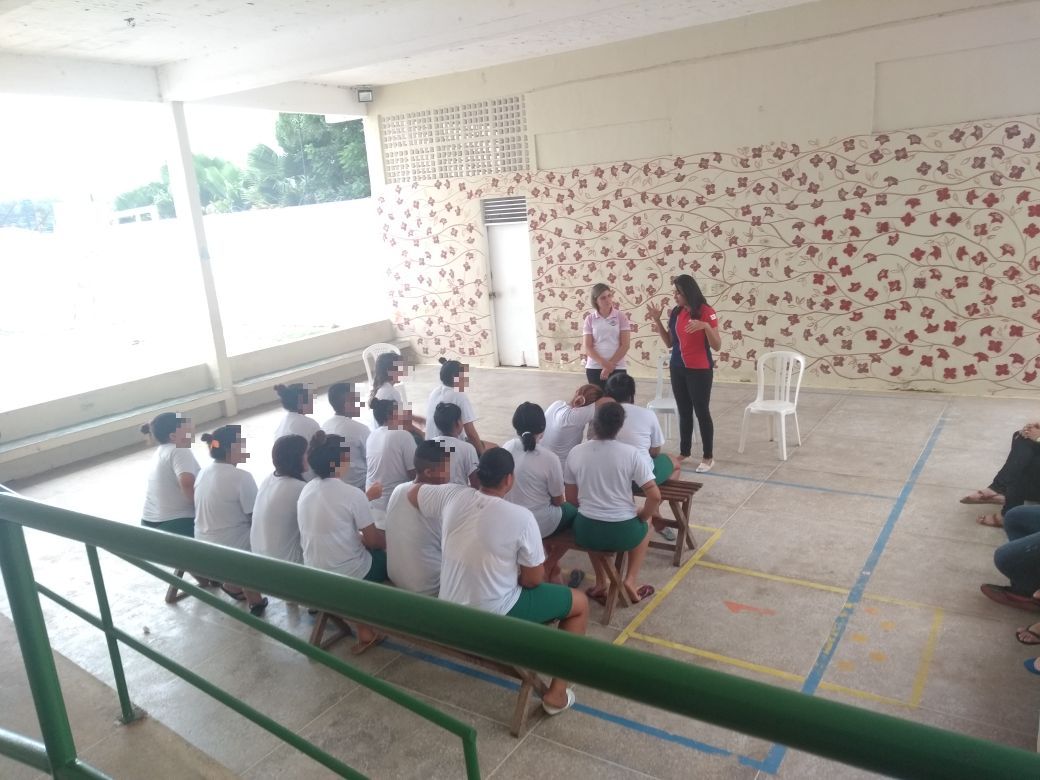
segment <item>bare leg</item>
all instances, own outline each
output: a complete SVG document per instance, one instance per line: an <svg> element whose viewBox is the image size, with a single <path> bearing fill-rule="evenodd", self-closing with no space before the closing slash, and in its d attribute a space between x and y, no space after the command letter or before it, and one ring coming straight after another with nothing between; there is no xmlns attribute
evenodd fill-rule
<svg viewBox="0 0 1040 780"><path fill-rule="evenodd" d="M560 561L566 552L566 548L551 543L547 540L542 540L546 553L545 569L548 573L547 581L558 584L562 584L562 578L560 566Z"/></svg>
<svg viewBox="0 0 1040 780"><path fill-rule="evenodd" d="M606 567L605 556L609 554L593 553L589 553L590 560L595 574L595 584L592 589L594 593L606 593L610 583Z"/></svg>
<svg viewBox="0 0 1040 780"><path fill-rule="evenodd" d="M567 616L560 621L560 629L571 633L584 635L587 629L589 606L585 594L577 590L571 589L572 601L571 609ZM547 691L543 696L543 701L553 707L564 707L567 703L567 682L555 677L551 682Z"/></svg>
<svg viewBox="0 0 1040 780"><path fill-rule="evenodd" d="M640 600L637 594L638 582L639 573L649 547L650 537L649 532L637 547L629 551L629 560L628 569L623 583L631 600L635 603Z"/></svg>

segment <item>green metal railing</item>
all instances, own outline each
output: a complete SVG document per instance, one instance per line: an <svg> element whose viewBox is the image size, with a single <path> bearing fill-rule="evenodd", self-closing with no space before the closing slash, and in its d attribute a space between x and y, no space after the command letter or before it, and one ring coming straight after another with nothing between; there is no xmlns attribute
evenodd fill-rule
<svg viewBox="0 0 1040 780"><path fill-rule="evenodd" d="M618 696L862 768L899 777L976 778L986 777L1040 777L1040 756L1022 750L829 701L628 648L423 597L389 587L343 577L147 529L107 521L0 494L0 561L44 737L43 746L0 732L0 752L39 767L44 757L55 777L97 777L77 763L37 595L43 593L105 632L116 667L119 643L133 648L346 777L358 774L273 721L113 626L102 586L97 589L101 616L93 615L34 582L21 526L69 538L114 553L169 583L173 577L153 564L184 568L460 650L559 677ZM178 585L203 601L420 714L462 738L470 777L478 776L474 730L295 637L246 614L205 591L177 580ZM124 683L116 685L125 716L132 711ZM89 554L95 583L102 581L95 551Z"/></svg>

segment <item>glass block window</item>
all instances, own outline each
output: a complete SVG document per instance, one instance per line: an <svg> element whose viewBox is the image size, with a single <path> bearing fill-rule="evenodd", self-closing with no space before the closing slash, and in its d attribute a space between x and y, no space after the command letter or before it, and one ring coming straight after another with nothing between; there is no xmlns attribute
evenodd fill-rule
<svg viewBox="0 0 1040 780"><path fill-rule="evenodd" d="M523 95L381 117L380 128L386 179L388 183L422 181L446 177L464 177L528 170L529 161L524 100Z"/></svg>

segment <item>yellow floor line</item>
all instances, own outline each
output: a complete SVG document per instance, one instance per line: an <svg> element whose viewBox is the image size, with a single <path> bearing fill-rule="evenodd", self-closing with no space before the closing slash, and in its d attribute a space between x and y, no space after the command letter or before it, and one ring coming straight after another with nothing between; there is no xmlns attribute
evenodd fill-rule
<svg viewBox="0 0 1040 780"><path fill-rule="evenodd" d="M922 656L920 665L914 682L910 700L910 706L917 707L921 702L937 643L944 616L942 609L936 608L934 614L928 638Z"/></svg>
<svg viewBox="0 0 1040 780"><path fill-rule="evenodd" d="M850 688L832 683L828 682L821 682L819 689L846 694L855 697L872 701L903 707L910 707L914 706L908 702L897 699L876 694L858 689Z"/></svg>
<svg viewBox="0 0 1040 780"><path fill-rule="evenodd" d="M864 600L909 607L933 610L938 608L933 605L927 604L920 602L905 600L892 597L865 595Z"/></svg>
<svg viewBox="0 0 1040 780"><path fill-rule="evenodd" d="M793 673L754 663L693 647L647 635L632 632L629 637L648 643L664 647L688 654L716 661L773 677L799 683L804 682L804 677Z"/></svg>
<svg viewBox="0 0 1040 780"><path fill-rule="evenodd" d="M702 562L698 565L702 567L770 580L845 595L849 593L849 589L814 582L806 580L781 576L739 567L711 562Z"/></svg>
<svg viewBox="0 0 1040 780"><path fill-rule="evenodd" d="M631 635L649 616L662 602L665 597L678 585L705 553L718 541L722 533L721 529L716 529L714 533L705 541L699 547L690 558L669 581L622 631L614 641L615 645L623 645Z"/></svg>
<svg viewBox="0 0 1040 780"><path fill-rule="evenodd" d="M713 527L698 525L690 522L690 527L700 530L711 532L722 530L717 527Z"/></svg>

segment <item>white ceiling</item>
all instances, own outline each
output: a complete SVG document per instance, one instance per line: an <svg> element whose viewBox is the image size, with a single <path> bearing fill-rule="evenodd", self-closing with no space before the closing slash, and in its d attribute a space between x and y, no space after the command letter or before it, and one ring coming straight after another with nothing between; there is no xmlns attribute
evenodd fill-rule
<svg viewBox="0 0 1040 780"><path fill-rule="evenodd" d="M0 54L19 54L159 67L160 84L169 99L194 99L300 80L343 85L369 84L380 85L479 68L599 45L796 5L809 0L47 0L0 0Z"/></svg>

